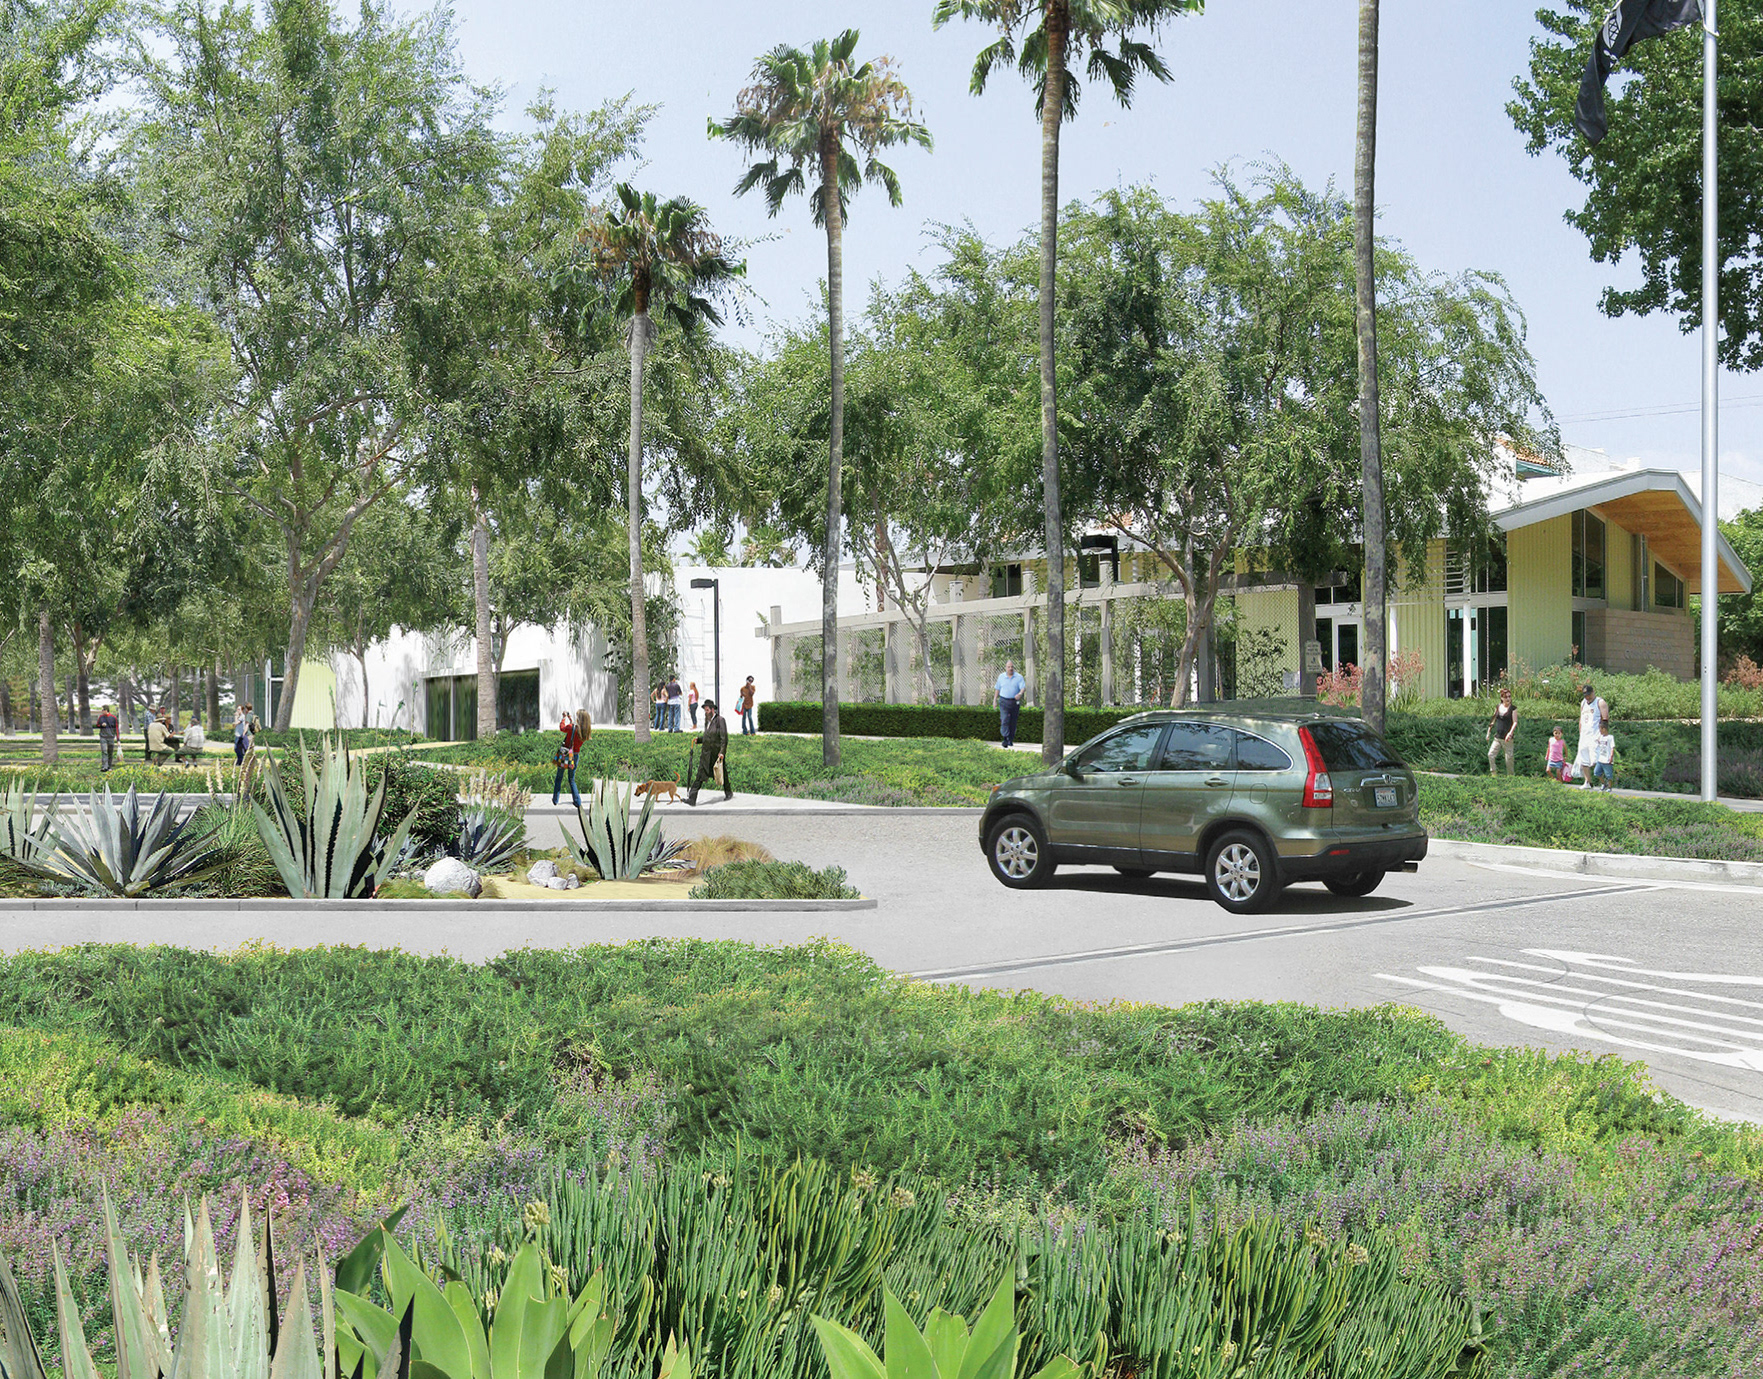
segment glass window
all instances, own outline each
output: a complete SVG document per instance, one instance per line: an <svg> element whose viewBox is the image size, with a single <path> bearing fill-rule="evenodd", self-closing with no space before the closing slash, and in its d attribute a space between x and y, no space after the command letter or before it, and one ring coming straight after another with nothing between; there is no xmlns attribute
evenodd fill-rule
<svg viewBox="0 0 1763 1379"><path fill-rule="evenodd" d="M1572 562L1574 597L1605 598L1605 582L1604 578L1606 530L1604 521L1587 511L1581 510L1573 513L1572 526L1573 551Z"/></svg>
<svg viewBox="0 0 1763 1379"><path fill-rule="evenodd" d="M1281 771L1290 769L1293 763L1282 749L1262 738L1238 731L1236 735L1236 750L1235 767L1240 771Z"/></svg>
<svg viewBox="0 0 1763 1379"><path fill-rule="evenodd" d="M1172 724L1161 755L1158 769L1165 771L1229 770L1233 746L1231 730L1212 724L1179 721Z"/></svg>
<svg viewBox="0 0 1763 1379"><path fill-rule="evenodd" d="M1378 734L1361 722L1353 720L1337 719L1311 723L1306 726L1322 755L1325 764L1329 771L1398 768L1404 765Z"/></svg>
<svg viewBox="0 0 1763 1379"><path fill-rule="evenodd" d="M1020 562L993 567L991 581L992 597L996 598L1021 596L1023 589L1023 580L1022 567Z"/></svg>
<svg viewBox="0 0 1763 1379"><path fill-rule="evenodd" d="M1586 626L1585 613L1581 611L1574 611L1571 616L1571 658L1585 665L1586 639Z"/></svg>
<svg viewBox="0 0 1763 1379"><path fill-rule="evenodd" d="M1138 725L1115 733L1082 749L1076 760L1076 769L1081 773L1121 773L1148 769L1163 728L1161 722Z"/></svg>
<svg viewBox="0 0 1763 1379"><path fill-rule="evenodd" d="M1685 584L1662 565L1655 563L1654 570L1654 600L1656 608L1681 609L1685 606Z"/></svg>

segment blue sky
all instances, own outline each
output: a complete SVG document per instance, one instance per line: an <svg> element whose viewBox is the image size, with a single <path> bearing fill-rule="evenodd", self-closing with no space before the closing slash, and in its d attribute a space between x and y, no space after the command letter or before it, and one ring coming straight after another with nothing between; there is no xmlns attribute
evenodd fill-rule
<svg viewBox="0 0 1763 1379"><path fill-rule="evenodd" d="M706 117L726 115L759 53L781 40L803 45L849 26L862 30L859 56L893 55L936 140L935 152L897 152L906 201L898 211L868 188L854 203L846 241L847 305L860 306L868 280L935 263L923 233L926 222L969 220L991 240L1011 240L1038 220L1039 135L1027 86L1012 74L997 76L983 98L967 94L972 57L989 36L978 24L931 29L931 0L754 3L456 0L462 56L474 79L504 86L511 120L541 85L553 88L561 105L580 109L628 92L658 107L636 182L663 194L687 193L707 205L720 229L744 237L774 236L747 253L757 323L804 316L825 273L824 240L798 201L769 221L758 195L735 199L739 151L705 136ZM1541 384L1569 442L1688 470L1699 466L1699 345L1669 317L1606 319L1596 305L1603 285L1633 268L1592 263L1583 237L1561 218L1584 197L1558 157L1531 158L1504 111L1514 77L1525 71L1536 6L1511 0L1411 3L1384 5L1378 164L1379 225L1434 270L1490 269L1504 275L1527 317ZM1094 89L1063 136L1061 199L1146 180L1181 205L1208 194L1211 171L1223 162L1283 158L1308 182L1352 188L1357 5L1350 0L1211 0L1206 13L1166 27L1160 45L1176 81L1142 86L1129 111ZM1763 379L1723 376L1722 475L1763 482ZM1753 506L1763 490L1736 483L1727 492ZM1688 33L1659 41L1697 43Z"/></svg>

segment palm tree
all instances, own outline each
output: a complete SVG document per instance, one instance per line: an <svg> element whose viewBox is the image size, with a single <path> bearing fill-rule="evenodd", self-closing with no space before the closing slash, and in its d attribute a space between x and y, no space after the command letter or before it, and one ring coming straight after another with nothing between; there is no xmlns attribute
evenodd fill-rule
<svg viewBox="0 0 1763 1379"><path fill-rule="evenodd" d="M643 382L646 353L653 331L649 309L656 304L685 331L722 321L715 302L744 272L744 264L731 260L724 240L709 229L704 208L681 196L659 203L653 193L640 193L622 182L616 188L619 206L609 209L589 231L599 269L620 288L615 309L630 317L630 424L627 481L632 657L631 703L636 741L649 741L649 673L641 535L643 520L642 464Z"/></svg>
<svg viewBox="0 0 1763 1379"><path fill-rule="evenodd" d="M831 386L822 623L823 764L837 769L840 757L837 664L837 588L841 545L844 361L842 287L842 236L848 198L866 181L882 186L893 206L902 204L897 175L876 156L882 148L909 143L931 148L929 130L911 119L911 96L886 56L858 67L852 62L859 32L847 29L836 40L816 42L811 52L780 44L757 61L750 86L737 96L735 113L723 123L709 122L710 136L730 138L758 157L737 185L737 196L762 186L770 215L776 215L787 195L807 190L809 174L815 181L808 195L813 222L826 228L828 255L828 306Z"/></svg>
<svg viewBox="0 0 1763 1379"><path fill-rule="evenodd" d="M1376 290L1374 271L1374 188L1377 94L1379 0L1360 0L1355 199L1355 283L1365 572L1364 608L1366 638L1361 696L1363 720L1381 734L1385 725L1387 640L1385 523L1377 369Z"/></svg>
<svg viewBox="0 0 1763 1379"><path fill-rule="evenodd" d="M1143 71L1166 83L1172 76L1152 47L1132 36L1143 29L1153 33L1168 18L1203 9L1204 0L938 0L933 21L937 28L956 17L979 20L997 27L1002 35L978 54L969 86L973 94L980 95L994 69L1014 64L1035 89L1042 126L1042 187L1039 286L1039 333L1044 534L1048 567L1048 665L1043 693L1043 759L1052 763L1064 754L1064 537L1059 485L1055 375L1055 324L1059 139L1062 120L1075 115L1081 87L1071 69L1084 65L1091 80L1106 82L1123 108L1130 105L1136 78Z"/></svg>

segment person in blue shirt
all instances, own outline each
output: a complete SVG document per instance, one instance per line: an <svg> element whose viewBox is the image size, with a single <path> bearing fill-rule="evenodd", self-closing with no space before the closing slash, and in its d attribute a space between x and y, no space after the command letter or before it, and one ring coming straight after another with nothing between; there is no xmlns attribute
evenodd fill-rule
<svg viewBox="0 0 1763 1379"><path fill-rule="evenodd" d="M995 695L1000 717L1000 732L1002 744L1005 748L1014 747L1016 730L1022 701L1026 691L1026 683L1023 677L1016 672L1013 660L1007 660L1003 673L998 676L995 686Z"/></svg>

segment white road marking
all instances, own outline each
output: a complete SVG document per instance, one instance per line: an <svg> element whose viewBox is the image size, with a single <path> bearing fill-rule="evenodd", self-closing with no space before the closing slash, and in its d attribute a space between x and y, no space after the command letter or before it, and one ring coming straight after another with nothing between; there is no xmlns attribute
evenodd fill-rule
<svg viewBox="0 0 1763 1379"><path fill-rule="evenodd" d="M1524 955L1552 959L1558 967L1474 955L1463 960L1472 966L1419 966L1418 978L1377 972L1378 979L1496 1007L1503 1017L1531 1027L1649 1052L1673 1054L1700 1062L1763 1072L1763 1020L1735 1009L1763 1011L1763 1003L1699 989L1703 986L1763 987L1763 977L1731 973L1700 973L1644 968L1627 958L1565 950L1523 949ZM1641 981L1640 977L1657 977L1671 985ZM1551 979L1521 975L1517 972L1536 972Z"/></svg>

